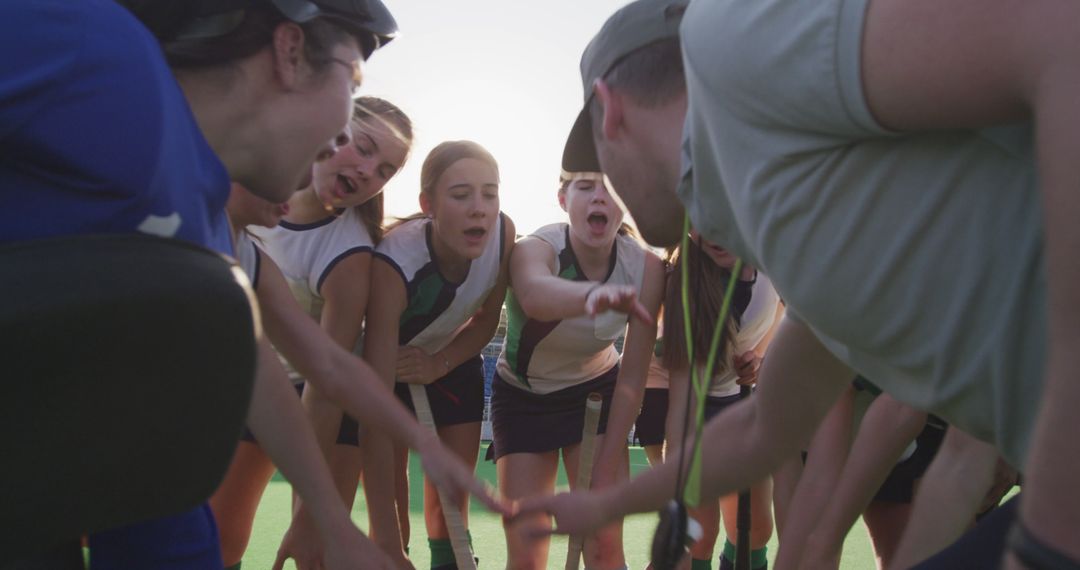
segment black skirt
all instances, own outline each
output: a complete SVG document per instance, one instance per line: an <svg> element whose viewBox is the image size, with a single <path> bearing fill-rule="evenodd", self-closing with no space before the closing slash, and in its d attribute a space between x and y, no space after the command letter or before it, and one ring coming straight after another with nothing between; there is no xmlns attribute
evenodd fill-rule
<svg viewBox="0 0 1080 570"><path fill-rule="evenodd" d="M482 356L476 355L452 370L446 375L425 387L436 426L443 426L477 422L482 421L484 409L484 373ZM395 383L394 391L400 401L415 415L415 411L408 383Z"/></svg>
<svg viewBox="0 0 1080 570"><path fill-rule="evenodd" d="M599 434L604 434L618 372L617 365L600 376L586 382L547 394L537 394L520 389L504 380L496 372L492 386L491 416L494 441L488 452L488 458L496 459L512 453L541 453L558 450L581 442L584 421L585 403L590 393L595 392L602 394L603 401L598 430Z"/></svg>

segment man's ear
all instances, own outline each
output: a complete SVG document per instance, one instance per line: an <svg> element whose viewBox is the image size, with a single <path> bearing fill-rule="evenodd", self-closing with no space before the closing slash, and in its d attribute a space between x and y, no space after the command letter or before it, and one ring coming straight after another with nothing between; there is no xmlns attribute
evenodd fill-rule
<svg viewBox="0 0 1080 570"><path fill-rule="evenodd" d="M600 103L603 110L603 117L601 123L601 134L606 139L614 139L623 125L625 108L624 107L625 102L623 96L615 91L602 79L597 79L593 84L594 94Z"/></svg>
<svg viewBox="0 0 1080 570"><path fill-rule="evenodd" d="M274 75L285 87L290 88L295 85L299 78L301 65L304 55L305 36L303 31L297 24L290 22L283 22L276 27L273 33Z"/></svg>

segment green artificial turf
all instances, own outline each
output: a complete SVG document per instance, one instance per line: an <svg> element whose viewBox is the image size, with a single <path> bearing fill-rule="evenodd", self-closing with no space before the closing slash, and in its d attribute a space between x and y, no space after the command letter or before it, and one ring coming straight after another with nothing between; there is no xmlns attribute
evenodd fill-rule
<svg viewBox="0 0 1080 570"><path fill-rule="evenodd" d="M271 568L281 537L289 524L290 487L278 474L268 487L259 508L254 525L252 537L243 563L245 570L258 570ZM470 514L470 525L476 554L480 559L480 568L493 569L505 569L506 559L505 544L500 518L479 507L474 507ZM643 514L627 518L624 525L624 545L630 570L644 569L647 563L647 552L657 520L656 514ZM422 487L415 483L412 487L411 515L410 519L412 531L410 556L418 570L429 569L429 556L427 548L422 509ZM845 546L841 568L855 570L874 569L873 557L865 529L860 521L850 534ZM565 560L566 537L556 537L551 544L548 567L562 569ZM634 473L647 468L647 462L641 447L631 447L631 466ZM495 486L496 480L495 465L490 462L479 462L477 474ZM362 529L367 527L367 519L361 492L353 512L353 518ZM411 482L419 482L421 476L417 460L410 463ZM776 552L775 535L769 547L770 561ZM560 474L559 489L567 489L565 477ZM722 544L722 536L718 541L717 552ZM291 562L286 564L286 568L293 568Z"/></svg>

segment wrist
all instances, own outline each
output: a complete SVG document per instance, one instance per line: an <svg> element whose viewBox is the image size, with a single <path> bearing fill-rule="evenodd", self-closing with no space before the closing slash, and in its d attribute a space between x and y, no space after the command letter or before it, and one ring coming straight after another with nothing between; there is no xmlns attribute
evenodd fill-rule
<svg viewBox="0 0 1080 570"><path fill-rule="evenodd" d="M586 290L584 298L584 303L587 304L591 295L599 288L603 285L603 283L597 282L593 282Z"/></svg>
<svg viewBox="0 0 1080 570"><path fill-rule="evenodd" d="M442 374L438 377L441 377L449 374L451 370L449 359L444 351L437 351L434 356L439 364L443 369Z"/></svg>
<svg viewBox="0 0 1080 570"><path fill-rule="evenodd" d="M602 515L603 520L608 521L620 520L629 514L629 509L624 508L627 503L620 495L620 486L614 486L612 487L603 487L590 491L596 494L598 504L597 506Z"/></svg>

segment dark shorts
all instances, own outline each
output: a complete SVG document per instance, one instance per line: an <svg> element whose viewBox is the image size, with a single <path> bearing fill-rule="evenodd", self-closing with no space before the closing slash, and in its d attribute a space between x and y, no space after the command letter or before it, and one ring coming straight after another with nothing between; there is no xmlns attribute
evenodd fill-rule
<svg viewBox="0 0 1080 570"><path fill-rule="evenodd" d="M646 389L642 409L635 423L635 437L641 445L658 445L663 443L666 431L666 417L669 403L668 390L663 388ZM740 400L740 396L737 394L723 397L713 396L707 396L705 404L705 420L707 421Z"/></svg>
<svg viewBox="0 0 1080 570"><path fill-rule="evenodd" d="M916 481L921 478L938 451L945 433L945 429L928 423L915 440L916 448L912 455L903 461L896 464L874 497L873 501L878 501L907 504L912 502Z"/></svg>
<svg viewBox="0 0 1080 570"><path fill-rule="evenodd" d="M669 391L665 388L646 388L641 409L635 423L635 438L639 445L646 446L663 444L665 435L665 426L669 400L668 395Z"/></svg>
<svg viewBox="0 0 1080 570"><path fill-rule="evenodd" d="M488 451L488 458L496 460L501 457L513 453L542 453L556 450L580 443L584 424L585 403L589 393L596 392L602 395L603 401L597 433L602 434L606 432L606 425L618 372L618 365L600 376L586 382L547 394L535 394L518 388L505 381L496 372L492 384L491 417L494 440Z"/></svg>
<svg viewBox="0 0 1080 570"><path fill-rule="evenodd" d="M445 376L426 386L426 391L436 426L444 426L477 422L482 421L484 409L484 389L483 358L478 354L452 370ZM394 390L399 400L415 415L415 410L409 390L409 384L396 382Z"/></svg>
<svg viewBox="0 0 1080 570"><path fill-rule="evenodd" d="M245 425L243 433L241 437L241 441L258 444L257 440L254 435L246 425ZM298 397L302 395L305 383L294 384L294 388L297 393Z"/></svg>
<svg viewBox="0 0 1080 570"><path fill-rule="evenodd" d="M912 503L916 480L922 477L940 447L945 431L940 425L928 423L916 439L916 449L911 456L895 465L875 495L872 500L877 501L908 504ZM804 465L808 456L805 450L802 454L802 458Z"/></svg>

